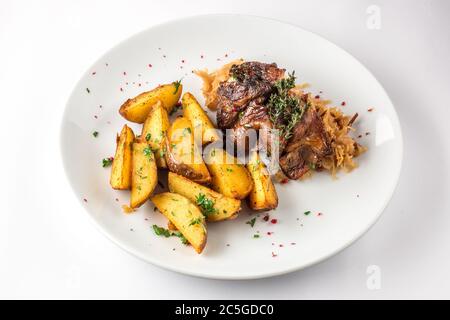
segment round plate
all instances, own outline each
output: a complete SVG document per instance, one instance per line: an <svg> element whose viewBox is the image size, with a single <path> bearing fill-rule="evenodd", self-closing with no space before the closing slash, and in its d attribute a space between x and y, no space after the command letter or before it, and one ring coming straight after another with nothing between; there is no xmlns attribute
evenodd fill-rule
<svg viewBox="0 0 450 320"><path fill-rule="evenodd" d="M132 37L113 48L88 69L76 86L67 104L62 123L61 142L63 160L68 177L75 193L92 219L108 237L124 249L145 260L161 267L186 274L216 279L244 279L268 277L294 271L316 263L340 251L361 236L379 217L392 195L399 177L402 159L402 135L396 112L383 88L369 71L347 52L321 37L292 25L257 17L229 15L209 15L183 19L153 27ZM207 68L211 70L237 58L275 63L289 71L296 70L297 82L308 82L312 92L332 101L343 109L348 114L359 113L354 134L360 143L368 147L368 151L357 159L360 167L350 173L339 173L337 180L325 173L315 174L311 179L276 185L279 197L279 207L270 213L270 221L264 221L265 213L250 216L245 210L236 220L208 224L208 242L205 250L200 256L190 247L182 245L177 237L165 238L155 236L151 225L166 226L166 219L148 202L133 214L124 214L120 206L129 202L129 192L112 190L109 184L110 168L102 168L102 159L114 155L116 134L127 121L118 114L119 106L127 99L161 84L183 79L184 92L190 91L203 103L200 80L192 73L193 69ZM136 133L140 134L140 125L130 124ZM256 221L253 227L245 222L254 217ZM167 186L166 177L161 176L160 181ZM93 131L98 131L98 137L93 137Z"/></svg>

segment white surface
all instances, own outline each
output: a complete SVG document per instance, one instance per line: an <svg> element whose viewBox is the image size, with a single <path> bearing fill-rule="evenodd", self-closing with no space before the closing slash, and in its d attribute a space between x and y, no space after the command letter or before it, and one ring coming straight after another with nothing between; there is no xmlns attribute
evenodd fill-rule
<svg viewBox="0 0 450 320"><path fill-rule="evenodd" d="M251 279L268 277L294 271L319 262L345 248L364 233L379 217L392 195L400 175L403 147L399 120L392 104L382 87L368 70L346 52L328 41L312 33L291 25L267 19L237 15L209 15L179 20L154 27L136 35L115 47L91 66L75 87L67 105L61 132L63 161L77 198L81 201L92 219L108 237L128 251L145 260L168 269L187 274L216 279ZM125 100L162 83L183 78L183 91L193 93L204 106L201 90L201 80L189 70L206 68L213 70L240 57L252 61L276 62L290 72L296 69L300 82L310 82L309 89L314 95L322 91L322 97L346 102L345 111L350 114L360 113L353 136L364 135L358 141L370 150L356 160L362 168L349 174L340 174L336 181L325 173L300 183L278 184L279 204L276 210L270 212L271 219L278 218L278 224L263 221L264 212L256 216L244 208L236 220L208 224L208 242L200 257L189 247L183 246L178 239L162 239L154 235L150 225L166 225L167 219L154 211L151 202L140 208L132 215L123 215L120 205L129 202L129 192L112 190L109 183L110 169L100 167L101 159L113 155L116 148L116 134L126 122L118 113L118 108ZM171 41L178 36L178 29L191 36ZM143 125L129 124L138 135ZM257 219L252 229L245 222L252 218ZM157 179L167 186L167 179L164 174ZM226 30L226 35L207 27L213 25L219 30ZM98 129L99 135L94 139L91 133ZM313 212L307 218L303 213L309 210ZM259 233L259 240L253 239L254 233ZM376 108L371 112L367 111L370 106ZM181 114L171 115L172 120ZM206 43L202 43L203 39L211 39ZM158 187L156 193L164 191ZM177 52L180 47L187 49Z"/></svg>
<svg viewBox="0 0 450 320"><path fill-rule="evenodd" d="M56 1L25 2L21 1L2 1L0 9L0 91L3 137L1 164L3 177L0 192L3 206L0 212L0 297L17 298L394 298L450 298L449 258L450 242L449 158L450 154L447 119L449 115L449 22L446 17L450 7L446 1L380 1L376 3L369 1L316 1L310 2L286 1L288 8L263 0L256 5L239 1L218 2L215 6L209 1L185 3L173 0L167 1L114 3L95 1L62 2ZM95 59L119 41L155 23L183 16L211 12L228 12L254 14L284 20L320 34L349 51L372 71L386 89L398 111L404 136L405 146L403 170L398 188L390 204L376 225L359 241L338 255L316 266L296 273L264 280L234 282L205 280L180 275L148 265L119 249L96 230L71 191L63 172L59 150L59 127L64 105L77 79ZM381 29L368 30L366 9L374 4L381 8ZM381 273L381 289L368 290L366 270L371 265L377 265Z"/></svg>

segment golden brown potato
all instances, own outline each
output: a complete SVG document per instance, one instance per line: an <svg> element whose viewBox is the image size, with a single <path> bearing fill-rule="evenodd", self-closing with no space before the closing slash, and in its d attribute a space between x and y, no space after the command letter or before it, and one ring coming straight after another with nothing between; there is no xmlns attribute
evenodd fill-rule
<svg viewBox="0 0 450 320"><path fill-rule="evenodd" d="M166 168L167 166L165 161L166 143L166 136L170 125L169 121L169 117L167 111L164 107L161 101L158 100L151 108L147 118L144 123L142 130L141 137L141 141L146 141L149 145L154 153L157 165L160 168Z"/></svg>
<svg viewBox="0 0 450 320"><path fill-rule="evenodd" d="M177 229L175 225L169 220L167 224L167 229L171 231L177 231Z"/></svg>
<svg viewBox="0 0 450 320"><path fill-rule="evenodd" d="M216 141L220 138L218 132L205 112L196 99L191 93L187 92L183 96L181 101L183 110L183 116L187 118L191 123L191 125L195 132L200 129L201 141L202 145L212 142Z"/></svg>
<svg viewBox="0 0 450 320"><path fill-rule="evenodd" d="M247 169L234 157L228 154L225 150L218 148L212 148L205 156L205 161L206 163L212 178L212 186L214 190L228 197L239 199L244 199L251 191L253 187L253 182Z"/></svg>
<svg viewBox="0 0 450 320"><path fill-rule="evenodd" d="M201 153L194 140L194 137L190 121L183 117L177 117L169 129L166 144L166 152L165 156L167 165L170 171L177 173L186 177L189 179L199 183L208 183L211 181L211 177L205 164L203 161Z"/></svg>
<svg viewBox="0 0 450 320"><path fill-rule="evenodd" d="M146 119L151 108L155 103L156 101L160 100L169 113L170 113L180 98L182 91L182 86L179 81L169 84L161 85L150 91L144 92L133 98L126 101L120 108L119 113L126 119L132 122L143 123Z"/></svg>
<svg viewBox="0 0 450 320"><path fill-rule="evenodd" d="M140 206L149 198L156 186L157 182L157 168L154 155L149 145L145 142L135 142L132 146L132 173L131 186L130 207L134 209Z"/></svg>
<svg viewBox="0 0 450 320"><path fill-rule="evenodd" d="M164 192L151 197L151 200L160 212L167 217L170 221L181 233L193 247L197 253L201 253L206 245L207 237L207 233L204 216L198 208L188 199L176 193Z"/></svg>
<svg viewBox="0 0 450 320"><path fill-rule="evenodd" d="M135 136L131 128L126 125L125 124L120 134L117 138L117 143L116 150L111 170L110 183L113 189L117 189L122 190L130 189L131 185L132 157L132 144L134 140Z"/></svg>
<svg viewBox="0 0 450 320"><path fill-rule="evenodd" d="M192 181L182 176L172 172L169 172L168 179L168 183L170 192L173 192L184 196L198 206L206 217L208 221L219 221L229 219L236 217L241 208L241 201L233 198L227 197L208 188Z"/></svg>
<svg viewBox="0 0 450 320"><path fill-rule="evenodd" d="M247 165L247 168L250 173L253 180L254 186L248 198L248 204L251 209L256 210L269 210L277 208L278 203L278 198L276 190L272 182L269 174L264 164L260 159L259 155L256 151L251 154L249 162Z"/></svg>

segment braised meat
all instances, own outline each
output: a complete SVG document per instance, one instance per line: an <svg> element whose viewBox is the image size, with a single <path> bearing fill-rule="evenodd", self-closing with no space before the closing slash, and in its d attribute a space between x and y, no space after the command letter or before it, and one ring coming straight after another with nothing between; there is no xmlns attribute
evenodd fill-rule
<svg viewBox="0 0 450 320"><path fill-rule="evenodd" d="M271 64L267 64L258 62L246 62L242 64L232 66L230 70L230 77L228 81L221 83L217 91L218 97L217 125L222 129L231 128L235 125L239 118L239 113L247 108L249 102L257 98L266 98L273 91L273 84L284 76L285 69L279 69L275 63Z"/></svg>
<svg viewBox="0 0 450 320"><path fill-rule="evenodd" d="M322 121L316 111L312 108L308 108L302 118L294 128L292 136L283 151L279 160L280 166L286 176L292 179L298 179L312 168L320 168L322 159L331 154L331 146L327 135L324 129Z"/></svg>
<svg viewBox="0 0 450 320"><path fill-rule="evenodd" d="M293 95L290 90L295 86L295 79L294 75L284 78L285 69L280 69L274 64L267 64L256 62L247 62L230 68L230 80L221 83L218 89L218 102L217 122L219 127L223 129L232 129L230 138L235 144L248 147L247 130L251 128L259 131L259 147L271 153L272 139L279 139L277 146L280 157L280 166L285 175L291 179L298 179L311 168L319 168L324 157L331 153L330 139L324 129L322 120L313 107L308 104L308 96L304 95L300 97ZM275 136L271 129L277 129L281 133L281 137Z"/></svg>

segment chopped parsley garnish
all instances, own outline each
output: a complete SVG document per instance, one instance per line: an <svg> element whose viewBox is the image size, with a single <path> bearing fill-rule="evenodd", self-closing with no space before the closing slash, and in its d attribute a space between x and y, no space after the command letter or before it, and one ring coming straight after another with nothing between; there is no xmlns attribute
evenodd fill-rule
<svg viewBox="0 0 450 320"><path fill-rule="evenodd" d="M308 211L304 212L304 215L308 215L312 212L311 211Z"/></svg>
<svg viewBox="0 0 450 320"><path fill-rule="evenodd" d="M316 169L316 165L313 163L308 163L308 165L310 169L311 170L315 170Z"/></svg>
<svg viewBox="0 0 450 320"><path fill-rule="evenodd" d="M254 233L253 238L260 238L260 235L259 234L255 234Z"/></svg>
<svg viewBox="0 0 450 320"><path fill-rule="evenodd" d="M228 172L232 172L234 171L230 168L226 168L226 171Z"/></svg>
<svg viewBox="0 0 450 320"><path fill-rule="evenodd" d="M147 133L145 137L146 141L148 142L151 138L151 133Z"/></svg>
<svg viewBox="0 0 450 320"><path fill-rule="evenodd" d="M189 127L187 127L183 129L183 135L184 137L187 133L191 134L191 128Z"/></svg>
<svg viewBox="0 0 450 320"><path fill-rule="evenodd" d="M111 165L113 161L113 158L111 157L107 158L102 159L102 167L107 167Z"/></svg>
<svg viewBox="0 0 450 320"><path fill-rule="evenodd" d="M172 93L175 94L177 93L179 88L181 84L182 79L179 80L174 82L173 83L174 87L175 85L175 91Z"/></svg>
<svg viewBox="0 0 450 320"><path fill-rule="evenodd" d="M268 103L268 108L270 120L276 125L275 127L280 130L280 136L288 140L292 134L292 130L304 114L305 110L309 105L294 95L289 94L289 90L295 87L295 78L294 72L287 77L280 80L275 83L275 92L270 97Z"/></svg>
<svg viewBox="0 0 450 320"><path fill-rule="evenodd" d="M181 241L184 245L188 244L188 243L187 239L183 236L181 232L178 231L172 232L169 230L162 227L160 227L155 224L152 227L156 235L161 236L163 236L167 238L173 236L178 237Z"/></svg>
<svg viewBox="0 0 450 320"><path fill-rule="evenodd" d="M256 223L256 218L254 218L250 220L245 223L248 224L252 227L254 227L255 221Z"/></svg>
<svg viewBox="0 0 450 320"><path fill-rule="evenodd" d="M98 136L99 132L97 131L95 131L91 134L96 138Z"/></svg>
<svg viewBox="0 0 450 320"><path fill-rule="evenodd" d="M90 89L88 88L86 88L87 93L90 93Z"/></svg>
<svg viewBox="0 0 450 320"><path fill-rule="evenodd" d="M155 224L152 227L156 235L160 236L169 237L171 236L171 232L169 230L162 227L160 227Z"/></svg>
<svg viewBox="0 0 450 320"><path fill-rule="evenodd" d="M199 193L196 197L196 204L201 208L202 212L205 216L207 216L211 214L215 214L217 213L217 209L215 208L214 207L215 202L212 200L207 198L204 193Z"/></svg>
<svg viewBox="0 0 450 320"><path fill-rule="evenodd" d="M150 158L151 160L153 153L150 147L148 146L144 148L143 151L144 155Z"/></svg>
<svg viewBox="0 0 450 320"><path fill-rule="evenodd" d="M172 236L175 236L179 238L182 243L182 244L187 245L189 242L188 241L181 232L177 231L172 233Z"/></svg>
<svg viewBox="0 0 450 320"><path fill-rule="evenodd" d="M189 222L189 226L192 226L193 225L202 223L202 219L200 218L195 218L197 219L192 219L190 223Z"/></svg>

